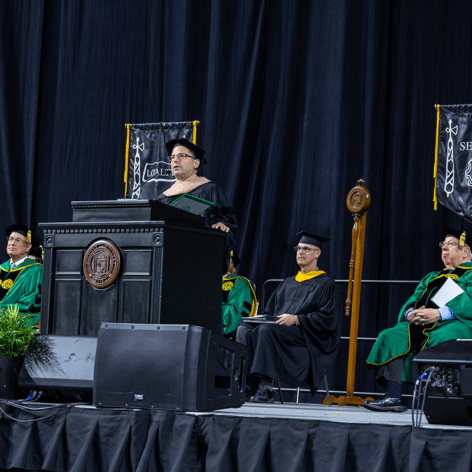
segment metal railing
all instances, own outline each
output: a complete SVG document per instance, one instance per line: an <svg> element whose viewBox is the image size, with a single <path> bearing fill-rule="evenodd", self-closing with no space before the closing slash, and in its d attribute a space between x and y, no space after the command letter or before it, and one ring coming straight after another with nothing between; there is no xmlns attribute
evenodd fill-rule
<svg viewBox="0 0 472 472"><path fill-rule="evenodd" d="M421 281L417 280L362 280L362 284L391 284L395 285L410 284L414 284L416 285ZM265 299L266 285L270 283L282 283L285 279L269 279L264 282L262 288L262 292L260 306L265 308ZM335 279L335 282L340 283L347 283L350 281L346 279Z"/></svg>
<svg viewBox="0 0 472 472"><path fill-rule="evenodd" d="M362 284L406 285L411 284L418 285L419 280L362 280ZM297 398L296 403L299 404L299 397L300 393L305 393L312 394L308 388L293 388L283 387L279 390L283 392L297 392ZM270 283L275 283L277 282L282 283L284 279L269 279L264 282L262 289L262 293L260 306L265 307L265 297L266 285ZM341 395L346 394L345 390L329 390L318 389L315 395L321 394L322 395L332 394ZM385 393L377 392L363 392L355 391L353 395L360 396L369 396L376 397L383 396ZM357 340L363 342L375 342L378 338L364 337L358 337ZM346 279L335 279L335 282L340 283L347 283L350 281ZM350 340L350 336L341 336L340 339L344 341ZM412 394L404 394L403 396L407 398L411 398Z"/></svg>

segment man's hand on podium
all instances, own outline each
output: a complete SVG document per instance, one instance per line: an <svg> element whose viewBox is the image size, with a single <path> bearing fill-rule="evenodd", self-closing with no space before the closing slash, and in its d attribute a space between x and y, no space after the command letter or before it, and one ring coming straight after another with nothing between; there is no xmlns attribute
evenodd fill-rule
<svg viewBox="0 0 472 472"><path fill-rule="evenodd" d="M214 224L213 223L212 228L217 229L219 229L224 232L228 233L230 230L230 228L226 226L226 225L221 222L218 222Z"/></svg>

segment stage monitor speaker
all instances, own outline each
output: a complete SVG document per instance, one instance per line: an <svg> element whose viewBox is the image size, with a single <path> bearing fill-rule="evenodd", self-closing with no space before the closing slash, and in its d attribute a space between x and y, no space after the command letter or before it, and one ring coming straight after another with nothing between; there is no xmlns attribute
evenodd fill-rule
<svg viewBox="0 0 472 472"><path fill-rule="evenodd" d="M472 426L472 339L458 339L444 342L426 349L417 355L413 361L417 368L418 373L424 372L429 367L435 367L434 371L430 373L431 379L428 388L424 411L429 423L434 424L461 425Z"/></svg>
<svg viewBox="0 0 472 472"><path fill-rule="evenodd" d="M93 405L99 407L149 408L182 411L202 411L241 406L245 401L245 387L247 363L246 347L202 327L190 325L161 325L118 323L101 323L97 339L97 353L95 367Z"/></svg>
<svg viewBox="0 0 472 472"><path fill-rule="evenodd" d="M79 336L40 335L29 348L19 377L19 385L24 391L33 390L41 392L42 398L55 401L76 402L92 402L92 397L94 366L97 341L97 337Z"/></svg>

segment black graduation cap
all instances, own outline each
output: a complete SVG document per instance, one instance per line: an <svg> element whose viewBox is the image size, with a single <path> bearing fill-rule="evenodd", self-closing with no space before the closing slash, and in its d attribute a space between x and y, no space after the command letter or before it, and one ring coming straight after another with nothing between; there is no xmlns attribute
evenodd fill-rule
<svg viewBox="0 0 472 472"><path fill-rule="evenodd" d="M6 235L9 236L12 232L16 232L23 235L23 236L27 237L28 230L27 227L20 225L16 224L12 224L6 228Z"/></svg>
<svg viewBox="0 0 472 472"><path fill-rule="evenodd" d="M20 234L26 237L28 242L34 247L39 246L40 244L38 240L34 234L25 226L15 224L8 226L6 229L6 235L9 237L13 231Z"/></svg>
<svg viewBox="0 0 472 472"><path fill-rule="evenodd" d="M240 264L241 260L238 256L235 250L233 250L230 252L230 256L232 260L233 264L235 267Z"/></svg>
<svg viewBox="0 0 472 472"><path fill-rule="evenodd" d="M39 245L36 246L31 248L31 249L28 254L31 255L38 256L42 256L42 247Z"/></svg>
<svg viewBox="0 0 472 472"><path fill-rule="evenodd" d="M310 244L322 249L322 243L330 241L330 239L331 238L320 235L306 231L302 231L297 233L297 235L301 236L301 238L299 242L300 243Z"/></svg>
<svg viewBox="0 0 472 472"><path fill-rule="evenodd" d="M185 138L174 139L169 141L165 143L168 155L172 155L172 151L175 146L180 145L186 147L191 153L195 159L199 159L202 163L206 164L207 162L204 157L205 151L201 148L197 146L190 141Z"/></svg>
<svg viewBox="0 0 472 472"><path fill-rule="evenodd" d="M28 229L26 226L24 226L16 224L12 224L6 228L6 234L8 237L12 234L11 233L15 232L22 235L26 237L28 242L34 245L39 245L39 243L35 237Z"/></svg>
<svg viewBox="0 0 472 472"><path fill-rule="evenodd" d="M232 275L233 274L237 274L236 267L236 266L240 264L241 260L240 259L234 250L231 250L230 255L230 261L228 269L228 274Z"/></svg>
<svg viewBox="0 0 472 472"><path fill-rule="evenodd" d="M472 236L466 233L466 231L462 230L455 229L450 227L446 227L445 229L444 227L444 238L449 237L447 236L452 236L458 239L460 243L464 243L471 248L472 248Z"/></svg>
<svg viewBox="0 0 472 472"><path fill-rule="evenodd" d="M31 237L32 251L35 248L40 248L42 252L42 250L40 244L38 240L34 234L32 233L31 232Z"/></svg>
<svg viewBox="0 0 472 472"><path fill-rule="evenodd" d="M32 247L28 253L28 255L34 256L41 259L42 262L43 256L43 249L39 244L33 247Z"/></svg>
<svg viewBox="0 0 472 472"><path fill-rule="evenodd" d="M33 255L36 255L36 252L33 252L38 250L42 253L43 250L40 244L40 242L37 238L34 233L31 233L31 241L32 247L29 253L33 253Z"/></svg>

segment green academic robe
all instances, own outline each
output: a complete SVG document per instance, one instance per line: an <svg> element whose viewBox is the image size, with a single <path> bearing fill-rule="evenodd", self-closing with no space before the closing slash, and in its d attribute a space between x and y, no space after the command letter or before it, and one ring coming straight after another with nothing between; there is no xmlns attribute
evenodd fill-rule
<svg viewBox="0 0 472 472"><path fill-rule="evenodd" d="M10 271L10 260L0 265L0 308L5 308L10 305L17 305L21 313L35 315L27 322L31 325L35 325L40 320L41 289L43 265L28 258L14 269Z"/></svg>
<svg viewBox="0 0 472 472"><path fill-rule="evenodd" d="M231 275L222 279L223 298L223 311L224 333L229 334L233 333L241 322L241 316L253 316L256 314L257 306L256 296L249 280L243 277L235 275Z"/></svg>
<svg viewBox="0 0 472 472"><path fill-rule="evenodd" d="M452 339L472 339L472 262L461 264L455 271L446 270L432 272L423 278L413 294L402 307L400 311L397 325L381 332L367 360L368 365L373 367L380 366L396 358L404 356L403 381L412 382L412 360L419 351ZM442 282L451 277L465 291L445 304L452 310L456 318L437 322L432 325L419 328L404 318L405 311L409 308L419 308L424 305L428 308L438 308L430 299L440 288ZM412 349L412 339L420 335L425 341L420 348Z"/></svg>

